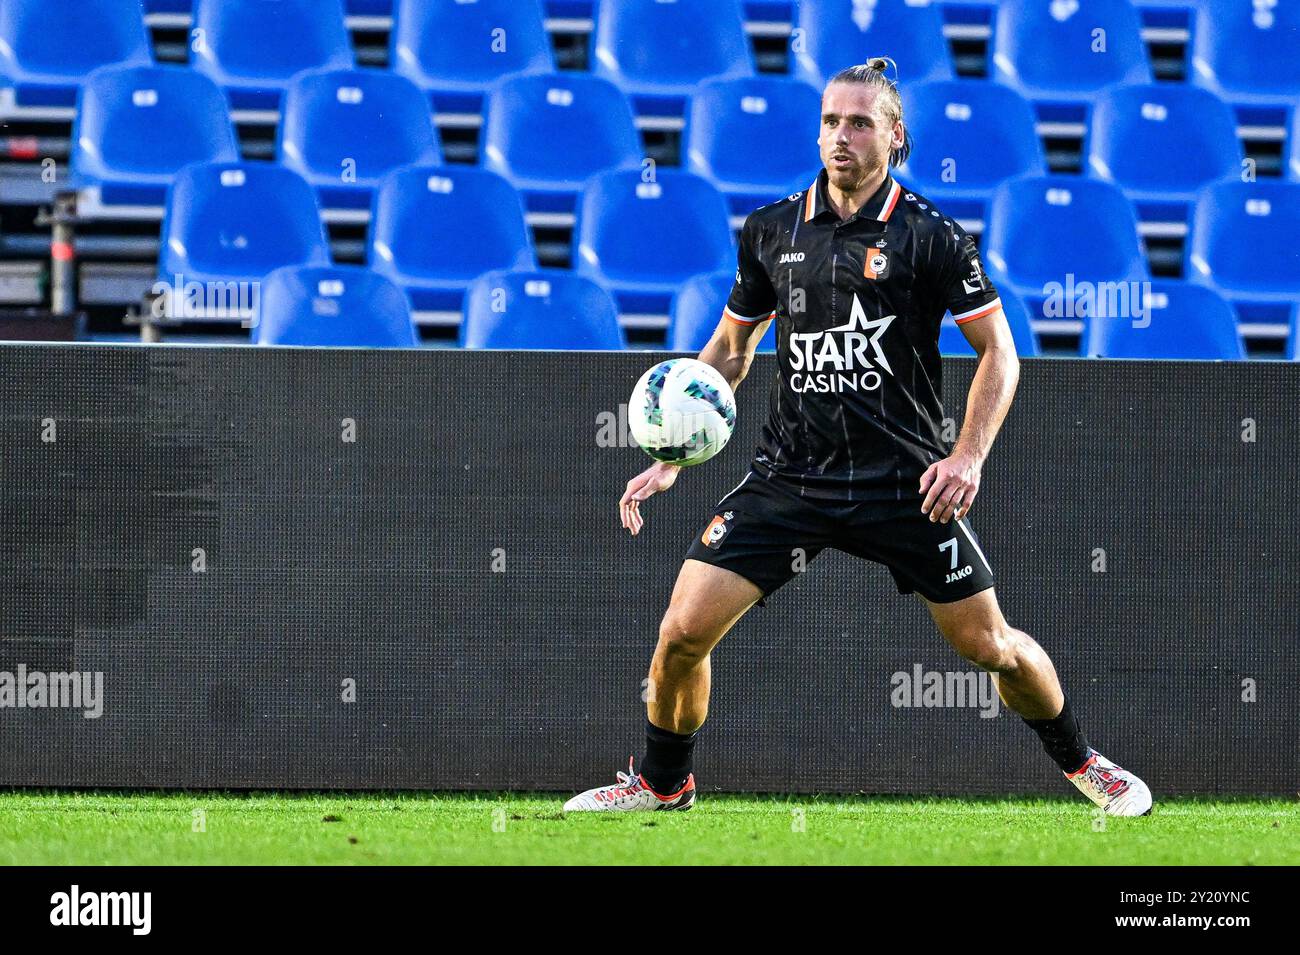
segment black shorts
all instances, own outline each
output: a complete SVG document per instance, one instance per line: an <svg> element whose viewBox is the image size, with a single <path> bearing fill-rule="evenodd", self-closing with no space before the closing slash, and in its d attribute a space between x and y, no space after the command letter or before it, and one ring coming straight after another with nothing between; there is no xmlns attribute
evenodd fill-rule
<svg viewBox="0 0 1300 955"><path fill-rule="evenodd" d="M713 515L693 541L684 556L731 570L759 586L765 598L805 569L826 546L887 566L901 594L916 592L935 603L950 603L994 586L993 572L968 521L932 522L920 509L921 500L884 503L825 501L801 497L796 489L751 471L741 483L718 502Z"/></svg>

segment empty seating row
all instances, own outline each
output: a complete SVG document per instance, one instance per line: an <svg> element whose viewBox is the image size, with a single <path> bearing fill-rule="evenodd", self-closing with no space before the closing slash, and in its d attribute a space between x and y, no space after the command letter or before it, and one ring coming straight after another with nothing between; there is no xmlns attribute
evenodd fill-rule
<svg viewBox="0 0 1300 955"><path fill-rule="evenodd" d="M1092 300L1080 315L1084 325L1079 350L1081 356L1138 359L1200 359L1241 360L1246 356L1233 307L1212 288L1170 280L1156 280L1139 287L1136 309L1119 312ZM999 290L1018 353L1025 357L1039 354L1036 336L1032 330L1025 304L1015 293L1004 288ZM957 356L976 354L950 315L941 326L939 343L941 354ZM1290 356L1299 354L1293 330Z"/></svg>
<svg viewBox="0 0 1300 955"><path fill-rule="evenodd" d="M392 281L363 267L286 266L274 271L262 282L252 340L267 345L378 347L413 347L420 343L406 298ZM604 350L626 347L613 297L595 281L567 272L494 270L478 277L468 285L460 331L460 345L473 348ZM1230 304L1211 289L1183 282L1157 281L1145 287L1141 319L1096 311L1088 316L1080 350L1085 357L1244 360L1245 353ZM732 272L700 274L688 280L674 297L666 346L669 351L695 353L704 347L718 326L732 282ZM1001 301L1020 356L1040 354L1025 305L1013 292L1005 291ZM957 356L976 354L949 315L940 327L939 344L941 354ZM776 349L776 322L769 322L757 347L761 353ZM1293 317L1289 357L1300 358Z"/></svg>
<svg viewBox="0 0 1300 955"><path fill-rule="evenodd" d="M302 265L277 268L262 281L253 320L253 341L262 344L318 346L408 347L420 344L409 306L400 289L383 275L364 267ZM569 272L493 270L476 278L468 285L460 331L460 345L473 348L622 349L626 344L614 299L598 282ZM667 340L669 350L699 352L719 323L732 280L730 271L692 276L674 297ZM758 347L762 351L775 351L775 323L770 323Z"/></svg>
<svg viewBox="0 0 1300 955"><path fill-rule="evenodd" d="M81 89L73 134L72 172L76 189L94 189L102 206L159 204L168 178L182 165L205 159L229 161L238 157L234 129L215 83L195 71L173 66L109 66L94 71ZM325 208L365 208L381 175L402 165L441 161L440 139L427 102L409 79L382 71L329 70L301 72L288 84L277 149L281 162L304 175L317 189ZM571 212L581 184L597 171L641 168L643 150L627 98L607 80L583 74L515 75L497 82L488 95L482 162L524 192L530 210ZM709 178L727 194L737 215L783 195L786 183L816 157L819 97L813 87L785 77L707 81L693 97L685 149L688 168Z"/></svg>
<svg viewBox="0 0 1300 955"><path fill-rule="evenodd" d="M740 0L601 0L595 11L592 68L629 94L638 112L680 111L689 93L707 77L751 77L755 72ZM1128 0L1002 0L993 26L992 76L1040 103L1086 105L1096 90L1115 83L1148 83L1152 79L1135 6ZM390 44L390 66L432 96L439 111L474 110L485 88L503 74L553 72L555 67L540 0L396 0ZM345 69L355 65L341 0L195 0L190 48L192 64L218 82L237 108L274 107L290 78L305 69ZM105 63L149 63L152 57L139 0L7 0L0 8L0 76L13 86L20 105L71 104L81 77ZM902 82L954 78L937 3L911 0L802 0L797 7L791 43L793 73L816 84L841 67L887 52L899 63ZM1191 79L1234 104L1292 105L1300 91L1300 8L1289 2L1270 4L1200 2L1194 28Z"/></svg>
<svg viewBox="0 0 1300 955"><path fill-rule="evenodd" d="M376 272L359 266L284 266L271 272L262 283L253 322L253 342L269 345L376 347L412 347L420 344L407 298L393 282ZM465 316L460 329L462 346L480 348L620 349L626 344L612 297L595 282L572 273L498 270L483 274L470 283L465 301Z"/></svg>
<svg viewBox="0 0 1300 955"><path fill-rule="evenodd" d="M1145 219L1185 218L1185 206L1205 184L1248 173L1234 115L1227 104L1206 90L1172 84L1145 84L1109 87L1096 97L1083 149L1089 175L1119 185ZM965 80L921 84L903 91L905 114L913 136L913 149L901 176L957 216L980 216L992 190L1004 180L1019 175L1041 175L1048 169L1030 105L1009 88L989 81Z"/></svg>
<svg viewBox="0 0 1300 955"><path fill-rule="evenodd" d="M984 244L984 259L999 287L1008 286L1028 300L1042 301L1048 288L1066 287L1071 281L1132 283L1149 279L1132 205L1116 187L1101 181L1060 176L1015 178L1004 183L993 193ZM1300 253L1288 234L1300 217L1300 184L1277 181L1243 182L1234 178L1207 186L1198 193L1194 207L1185 273L1191 281L1213 287L1235 305L1286 306L1300 295Z"/></svg>

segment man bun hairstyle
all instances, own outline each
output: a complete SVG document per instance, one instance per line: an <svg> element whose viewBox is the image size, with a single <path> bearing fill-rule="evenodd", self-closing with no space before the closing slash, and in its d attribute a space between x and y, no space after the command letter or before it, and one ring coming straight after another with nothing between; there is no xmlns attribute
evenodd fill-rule
<svg viewBox="0 0 1300 955"><path fill-rule="evenodd" d="M880 91L879 99L886 118L891 126L903 120L903 107L897 84L898 69L895 61L888 57L871 57L867 62L843 69L831 77L827 85L838 83L858 84L873 87ZM891 150L890 165L896 167L904 163L910 154L912 143L910 131L904 122L904 138L901 148ZM886 74L890 69L893 73L893 79Z"/></svg>

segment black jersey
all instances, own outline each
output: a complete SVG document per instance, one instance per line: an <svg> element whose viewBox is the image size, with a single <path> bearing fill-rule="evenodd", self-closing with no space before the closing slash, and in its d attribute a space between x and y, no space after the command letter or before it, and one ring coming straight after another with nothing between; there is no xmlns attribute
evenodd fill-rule
<svg viewBox="0 0 1300 955"><path fill-rule="evenodd" d="M842 222L828 202L824 169L809 189L752 212L742 230L736 279L724 314L730 320L747 325L777 317L778 375L771 394L769 416L756 452L754 469L770 480L781 480L804 497L856 501L919 500L918 485L926 467L950 453L942 438L941 365L937 339L944 314L950 310L959 323L989 315L1000 307L997 291L985 275L973 240L955 221L887 176L879 191L852 217Z"/></svg>

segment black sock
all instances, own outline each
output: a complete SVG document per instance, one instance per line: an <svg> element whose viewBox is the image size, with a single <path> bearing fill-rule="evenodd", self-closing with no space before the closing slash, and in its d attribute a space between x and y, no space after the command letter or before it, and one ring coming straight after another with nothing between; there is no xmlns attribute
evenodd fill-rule
<svg viewBox="0 0 1300 955"><path fill-rule="evenodd" d="M1072 773L1081 768L1088 758L1089 746L1071 709L1068 698L1065 698L1061 712L1052 719L1021 719L1038 734L1047 753L1065 773Z"/></svg>
<svg viewBox="0 0 1300 955"><path fill-rule="evenodd" d="M640 765L640 775L655 793L665 796L676 793L682 786L692 771L692 755L698 731L683 735L662 729L647 721L646 727L647 741L645 756Z"/></svg>

